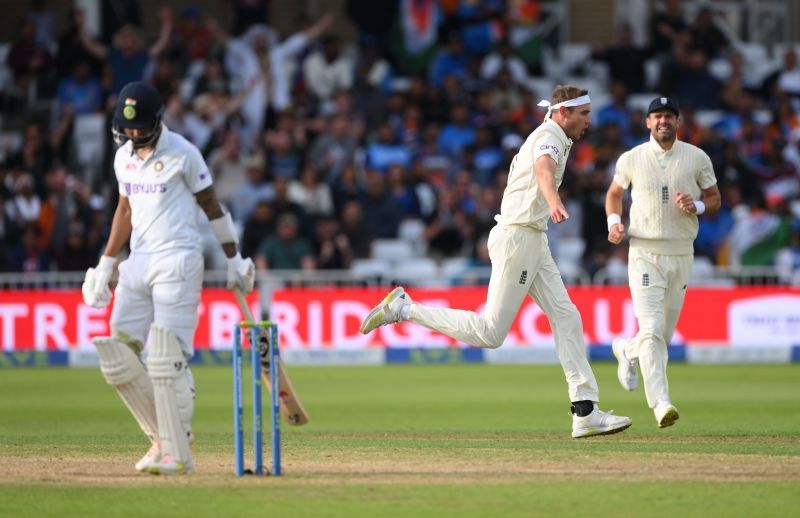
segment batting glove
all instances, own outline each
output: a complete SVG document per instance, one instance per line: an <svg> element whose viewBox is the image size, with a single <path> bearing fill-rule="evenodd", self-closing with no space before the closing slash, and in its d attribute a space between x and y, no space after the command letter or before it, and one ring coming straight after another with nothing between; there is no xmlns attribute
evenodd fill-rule
<svg viewBox="0 0 800 518"><path fill-rule="evenodd" d="M82 285L82 291L84 302L88 305L97 308L103 308L109 305L111 298L111 291L109 285L113 272L113 268L116 260L115 258L103 255L100 260L96 268L89 268L86 273L85 279Z"/></svg>
<svg viewBox="0 0 800 518"><path fill-rule="evenodd" d="M242 258L239 252L235 256L227 259L227 288L232 290L238 287L245 295L254 289L255 275L255 269L253 261L249 258Z"/></svg>

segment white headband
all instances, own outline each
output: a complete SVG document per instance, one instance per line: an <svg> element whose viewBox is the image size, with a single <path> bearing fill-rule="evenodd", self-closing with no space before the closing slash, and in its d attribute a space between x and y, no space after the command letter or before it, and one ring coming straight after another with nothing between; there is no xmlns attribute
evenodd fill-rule
<svg viewBox="0 0 800 518"><path fill-rule="evenodd" d="M574 107L583 105L591 103L589 95L585 95L572 99L570 99L553 105L547 100L541 100L538 104L538 106L547 108L548 112L545 118L550 118L552 112L559 109L561 107Z"/></svg>

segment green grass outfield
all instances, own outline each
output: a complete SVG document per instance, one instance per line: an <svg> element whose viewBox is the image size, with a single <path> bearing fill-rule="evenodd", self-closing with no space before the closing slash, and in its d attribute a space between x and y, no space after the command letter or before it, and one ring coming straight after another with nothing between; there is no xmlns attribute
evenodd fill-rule
<svg viewBox="0 0 800 518"><path fill-rule="evenodd" d="M199 472L191 477L164 478L135 473L133 465L149 446L114 391L105 384L98 369L0 369L0 516L403 516L505 516L797 516L800 491L800 365L670 366L671 392L682 417L674 427L659 431L641 390L629 394L618 387L612 363L595 363L603 407L633 417L633 427L623 434L579 440L571 439L565 383L559 366L497 366L491 365L292 368L290 373L312 417L308 427L283 427L284 478L233 477L231 378L229 368L194 367L198 390L193 451Z"/></svg>

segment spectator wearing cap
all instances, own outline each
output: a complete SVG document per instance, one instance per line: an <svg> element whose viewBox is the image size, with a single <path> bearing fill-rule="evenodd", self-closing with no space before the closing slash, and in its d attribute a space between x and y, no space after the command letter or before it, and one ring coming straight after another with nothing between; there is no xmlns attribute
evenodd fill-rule
<svg viewBox="0 0 800 518"><path fill-rule="evenodd" d="M313 248L310 242L299 234L299 224L297 219L294 215L286 213L278 217L275 234L265 238L259 246L256 256L256 264L259 270L311 270L315 269Z"/></svg>

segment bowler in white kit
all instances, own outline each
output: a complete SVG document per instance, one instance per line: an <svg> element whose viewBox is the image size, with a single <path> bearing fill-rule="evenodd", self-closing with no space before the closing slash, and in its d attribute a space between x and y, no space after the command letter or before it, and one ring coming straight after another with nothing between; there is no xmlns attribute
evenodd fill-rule
<svg viewBox="0 0 800 518"><path fill-rule="evenodd" d="M409 320L471 345L484 348L497 348L502 345L525 297L530 295L545 312L552 327L557 353L566 377L573 418L572 437L580 437L621 432L632 424L629 418L601 411L598 406L599 392L595 377L588 361L580 314L570 299L550 251L546 234L548 219L559 225L570 217L558 194L569 152L574 140L581 136L590 123L591 102L587 91L571 85L556 86L550 101L541 101L540 106L548 107L548 114L542 124L530 134L512 161L496 225L490 232L488 245L492 269L485 308L482 314L447 308L429 307L413 302L402 287L397 287L366 316L360 330L365 334L380 326Z"/></svg>
<svg viewBox="0 0 800 518"><path fill-rule="evenodd" d="M641 367L647 401L660 428L672 426L679 417L678 410L670 400L667 376L668 345L672 339L684 300L693 261L693 243L699 228L697 215L714 212L721 206L721 198L710 158L701 149L677 139L679 112L677 103L666 97L658 97L649 104L646 124L651 133L650 140L622 154L617 162L614 178L607 193L605 208L608 220L608 241L619 245L626 233L622 220L624 190L631 189L630 227L627 232L630 237L628 261L629 284L639 330L635 337L629 339L617 338L612 343L612 349L618 361L618 379L623 388L634 391L638 385L637 365Z"/></svg>
<svg viewBox="0 0 800 518"><path fill-rule="evenodd" d="M238 237L230 215L224 212L215 195L210 172L197 148L181 136L169 130L162 122L163 103L156 89L143 82L132 82L123 88L117 100L112 121L115 140L119 146L113 159L120 195L106 248L97 266L88 270L82 288L84 302L94 307L106 307L111 301L110 283L117 255L130 239L130 257L119 264L119 277L110 321L111 337L94 338L104 377L117 391L151 442L150 450L134 465L138 471L156 474L181 474L195 471L189 446L193 437L191 425L196 388L187 362L193 355L193 343L204 270L198 219L198 207L204 211L228 258L228 289L240 288L245 294L253 290L254 268L251 259L243 259L237 250ZM146 366L140 359L146 343L147 347Z"/></svg>

